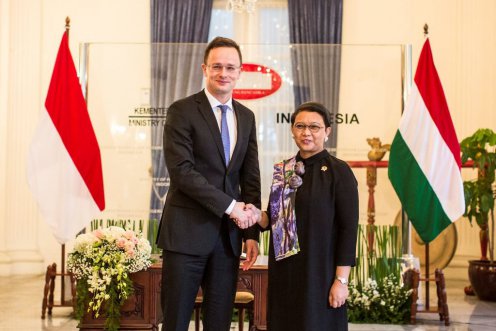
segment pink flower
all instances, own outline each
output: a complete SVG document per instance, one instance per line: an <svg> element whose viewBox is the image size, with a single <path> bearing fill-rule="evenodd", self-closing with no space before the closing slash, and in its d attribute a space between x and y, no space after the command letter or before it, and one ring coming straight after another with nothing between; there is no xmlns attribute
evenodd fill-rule
<svg viewBox="0 0 496 331"><path fill-rule="evenodd" d="M126 239L121 237L117 241L117 247L122 249L125 248L127 241Z"/></svg>
<svg viewBox="0 0 496 331"><path fill-rule="evenodd" d="M124 237L129 240L131 240L134 236L135 238L135 235L133 231L131 230L126 230L124 234Z"/></svg>
<svg viewBox="0 0 496 331"><path fill-rule="evenodd" d="M104 234L101 229L96 229L98 230L94 230L93 233L98 239L102 240L104 238Z"/></svg>
<svg viewBox="0 0 496 331"><path fill-rule="evenodd" d="M131 241L126 241L125 244L125 251L127 252L132 251L134 250L135 244Z"/></svg>

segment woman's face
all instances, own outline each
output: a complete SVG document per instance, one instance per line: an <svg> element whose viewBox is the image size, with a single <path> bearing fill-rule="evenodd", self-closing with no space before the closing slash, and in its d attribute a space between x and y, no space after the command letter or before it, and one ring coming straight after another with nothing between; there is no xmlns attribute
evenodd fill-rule
<svg viewBox="0 0 496 331"><path fill-rule="evenodd" d="M306 158L310 157L324 150L324 146L325 138L331 133L331 128L325 128L324 120L320 114L316 112L306 111L301 111L296 117L291 130L294 137L295 142L299 149L301 157Z"/></svg>

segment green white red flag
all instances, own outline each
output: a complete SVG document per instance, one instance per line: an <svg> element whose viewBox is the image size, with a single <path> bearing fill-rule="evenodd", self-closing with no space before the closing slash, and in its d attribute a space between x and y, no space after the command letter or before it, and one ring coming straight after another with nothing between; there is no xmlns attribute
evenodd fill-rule
<svg viewBox="0 0 496 331"><path fill-rule="evenodd" d="M429 40L427 39L424 44L419 60L411 93L400 122L399 128L391 146L388 171L388 175L403 207L417 232L424 242L428 243L434 239L449 225L463 215L465 207L463 187L461 172L460 146L456 135L440 80L433 61Z"/></svg>
<svg viewBox="0 0 496 331"><path fill-rule="evenodd" d="M48 224L57 240L62 244L74 238L76 234L89 224L92 219L105 208L105 202L101 158L99 146L91 122L68 44L68 36L66 31L62 38L45 103L45 108L41 113L38 126L30 147L28 159L28 180L30 188L38 204L43 218Z"/></svg>

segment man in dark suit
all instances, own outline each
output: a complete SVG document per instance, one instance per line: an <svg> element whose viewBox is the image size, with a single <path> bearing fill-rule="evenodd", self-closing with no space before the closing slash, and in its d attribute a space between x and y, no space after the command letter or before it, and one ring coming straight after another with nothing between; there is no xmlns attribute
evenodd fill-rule
<svg viewBox="0 0 496 331"><path fill-rule="evenodd" d="M258 230L251 226L257 221L252 211L245 208L245 203L251 203L260 208L260 178L254 114L246 107L232 99L232 92L240 75L242 57L238 44L230 39L217 37L206 47L202 69L207 85L203 91L175 102L169 107L164 132L164 154L170 178L170 184L161 221L157 243L163 250L163 265L161 298L164 318L162 330L171 331L187 331L194 306L194 302L200 285L203 292L203 329L213 331L229 330L235 293L243 238L245 242L247 258L242 267L246 269L252 266L258 256Z"/></svg>

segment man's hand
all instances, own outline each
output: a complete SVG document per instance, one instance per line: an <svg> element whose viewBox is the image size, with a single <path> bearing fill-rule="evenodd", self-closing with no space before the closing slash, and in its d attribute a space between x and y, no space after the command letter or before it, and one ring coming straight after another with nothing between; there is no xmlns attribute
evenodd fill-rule
<svg viewBox="0 0 496 331"><path fill-rule="evenodd" d="M246 251L246 260L243 262L242 269L246 271L246 270L250 269L255 262L259 254L258 242L255 240L251 239L247 239L245 243Z"/></svg>
<svg viewBox="0 0 496 331"><path fill-rule="evenodd" d="M251 209L247 209L245 204L243 203L245 202L236 202L232 211L230 215L229 215L232 220L236 223L239 228L244 229L245 229L251 226L257 222L256 218Z"/></svg>

